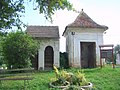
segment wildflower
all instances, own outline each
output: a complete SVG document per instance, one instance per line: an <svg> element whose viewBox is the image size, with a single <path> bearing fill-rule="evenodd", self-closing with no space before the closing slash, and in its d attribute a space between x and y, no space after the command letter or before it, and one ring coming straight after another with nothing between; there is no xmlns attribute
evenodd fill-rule
<svg viewBox="0 0 120 90"><path fill-rule="evenodd" d="M53 65L53 67L55 71L56 75L59 75L59 72L55 65Z"/></svg>

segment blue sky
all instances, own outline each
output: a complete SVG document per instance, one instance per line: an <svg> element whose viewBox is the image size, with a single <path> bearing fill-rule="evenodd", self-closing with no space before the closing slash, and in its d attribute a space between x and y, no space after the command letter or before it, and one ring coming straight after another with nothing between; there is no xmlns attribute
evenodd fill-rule
<svg viewBox="0 0 120 90"><path fill-rule="evenodd" d="M120 0L69 0L74 6L77 9L75 10L81 11L81 9L83 9L85 13L89 16L97 23L101 25L105 25L109 27L109 28L104 35L104 44L112 44L117 45L115 44L120 44L120 12ZM47 26L51 25L55 26L59 26L60 38L60 51L64 52L65 50L65 38L61 36L64 30L66 25L73 22L79 13L77 13L70 11L65 10L63 11L61 10L56 12L54 16L53 17L54 21L53 24L52 24L45 19L44 16L44 15L39 14L39 11L37 10L33 10L33 4L31 3L26 3L26 10L25 17L22 18L23 22L24 22L29 25L38 25L43 26L47 25Z"/></svg>

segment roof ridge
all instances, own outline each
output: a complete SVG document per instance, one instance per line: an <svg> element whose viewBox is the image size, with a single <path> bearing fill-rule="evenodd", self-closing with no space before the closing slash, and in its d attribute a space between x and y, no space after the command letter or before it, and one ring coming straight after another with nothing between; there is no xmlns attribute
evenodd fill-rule
<svg viewBox="0 0 120 90"><path fill-rule="evenodd" d="M42 25L28 25L29 28L29 26L38 27L59 27L57 26L52 26L48 25L50 26Z"/></svg>
<svg viewBox="0 0 120 90"><path fill-rule="evenodd" d="M75 20L75 21L70 24L67 25L70 26L71 26L83 28L83 27L86 28L99 28L108 29L108 27L104 25L105 26L97 24L94 20L93 22L93 19L90 18L83 10L83 8L80 13L79 11L79 14Z"/></svg>

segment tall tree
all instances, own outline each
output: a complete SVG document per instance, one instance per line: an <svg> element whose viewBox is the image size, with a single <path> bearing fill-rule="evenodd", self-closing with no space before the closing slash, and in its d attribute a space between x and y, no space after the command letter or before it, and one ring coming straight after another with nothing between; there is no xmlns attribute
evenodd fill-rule
<svg viewBox="0 0 120 90"><path fill-rule="evenodd" d="M25 8L24 3L25 0L0 0L0 30L7 29L13 28L11 27L13 26L17 26L18 28L22 28L19 26L23 25L23 23L20 19L21 16L22 15L20 14L25 12ZM28 2L32 2L31 1L35 2L35 4L33 8L34 10L39 9L40 14L44 14L46 19L50 20L51 22L52 20L52 16L55 12L56 11L62 9L63 11L66 7L68 11L69 10L72 10L72 5L69 1L68 3L68 0L27 0Z"/></svg>

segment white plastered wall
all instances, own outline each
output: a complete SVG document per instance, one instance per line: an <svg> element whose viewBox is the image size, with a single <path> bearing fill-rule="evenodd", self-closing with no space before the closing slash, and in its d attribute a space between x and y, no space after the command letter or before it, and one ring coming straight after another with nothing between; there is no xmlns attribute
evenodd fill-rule
<svg viewBox="0 0 120 90"><path fill-rule="evenodd" d="M38 58L38 69L40 69L44 70L44 53L45 49L47 46L51 46L53 48L54 54L54 66L55 64L58 68L59 66L59 39L42 39L44 40L40 40L40 46Z"/></svg>
<svg viewBox="0 0 120 90"><path fill-rule="evenodd" d="M100 60L100 56L99 45L102 45L103 43L103 35L104 29L90 28L66 28L68 29L65 35L66 39L66 44L67 44L66 46L68 47L65 47L69 49L65 51L69 52L68 53L69 62L70 66L79 67L81 67L81 59L80 61L81 57L81 53L80 55L81 51L80 53L81 49L80 46L80 42L95 42L96 46L96 65L99 65ZM72 36L72 32L75 32L74 36L73 34Z"/></svg>

